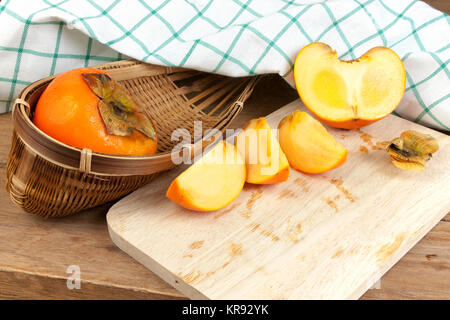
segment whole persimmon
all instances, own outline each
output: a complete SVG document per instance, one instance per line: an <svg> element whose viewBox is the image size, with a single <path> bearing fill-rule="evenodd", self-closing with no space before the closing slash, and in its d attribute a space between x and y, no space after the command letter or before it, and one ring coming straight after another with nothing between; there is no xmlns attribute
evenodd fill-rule
<svg viewBox="0 0 450 320"><path fill-rule="evenodd" d="M128 92L108 76L107 72L94 68L80 68L66 72L55 77L42 94L36 106L33 121L38 128L56 140L71 146L81 148L87 148L100 153L124 155L143 155L154 154L157 150L157 138L155 128L151 120L134 100Z"/></svg>

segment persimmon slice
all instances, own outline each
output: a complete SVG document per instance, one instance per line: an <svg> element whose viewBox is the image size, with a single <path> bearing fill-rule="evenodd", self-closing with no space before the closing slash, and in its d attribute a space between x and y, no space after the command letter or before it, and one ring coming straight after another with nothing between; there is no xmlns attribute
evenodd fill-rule
<svg viewBox="0 0 450 320"><path fill-rule="evenodd" d="M247 174L246 182L256 184L270 184L279 183L287 180L289 176L289 164L285 155L281 149L278 142L266 120L263 118L253 119L246 123L237 137L237 148L245 159Z"/></svg>
<svg viewBox="0 0 450 320"><path fill-rule="evenodd" d="M386 117L395 109L402 99L405 90L406 80L406 73L402 61L395 52L388 48L382 47L376 47L371 49L358 59L347 61L340 61L335 50L323 43L312 43L301 50L296 58L294 70L294 76L297 89L302 100L309 110L323 122L334 127L350 129L356 129Z"/></svg>
<svg viewBox="0 0 450 320"><path fill-rule="evenodd" d="M291 166L295 169L305 173L321 173L337 167L345 163L347 156L347 149L338 142L333 137L318 120L304 112L298 110L293 113L283 118L279 124L279 139L280 145L286 156Z"/></svg>
<svg viewBox="0 0 450 320"><path fill-rule="evenodd" d="M186 170L179 175L170 185L166 193L168 198L183 207L195 211L212 211L220 209L232 202L240 193L244 185L246 177L246 167L243 159L236 147L226 142L221 141Z"/></svg>

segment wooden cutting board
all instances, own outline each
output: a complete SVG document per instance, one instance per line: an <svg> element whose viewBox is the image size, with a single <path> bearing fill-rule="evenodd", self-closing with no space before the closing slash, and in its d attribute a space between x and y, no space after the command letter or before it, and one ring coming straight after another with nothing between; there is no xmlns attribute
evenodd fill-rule
<svg viewBox="0 0 450 320"><path fill-rule="evenodd" d="M113 206L108 213L107 220L111 238L116 245L188 297L198 299L357 299L368 289L431 229L450 209L450 137L392 115L383 120L357 131L350 131L328 128L331 133L349 149L348 161L341 167L321 175L308 175L292 170L288 181L281 184L266 186L247 185L235 201L220 211L209 213L194 213L182 208L165 198L165 192L170 183L185 167L176 168L161 175L151 183L126 197ZM409 128L431 134L439 140L440 149L429 162L424 172L416 173L396 169L386 152L377 150L376 142L393 139ZM298 108L305 109L298 100L269 115L267 119L272 128L276 128L280 119Z"/></svg>

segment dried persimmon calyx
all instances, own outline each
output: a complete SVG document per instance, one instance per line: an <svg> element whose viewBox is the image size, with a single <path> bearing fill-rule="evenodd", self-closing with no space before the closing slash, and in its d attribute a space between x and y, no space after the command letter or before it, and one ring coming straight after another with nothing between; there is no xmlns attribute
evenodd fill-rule
<svg viewBox="0 0 450 320"><path fill-rule="evenodd" d="M439 147L437 140L430 135L421 133L413 130L407 130L401 134L399 138L396 138L390 142L384 143L386 150L389 154L394 165L401 169L413 171L424 171L426 161L432 157L432 154L438 151Z"/></svg>
<svg viewBox="0 0 450 320"><path fill-rule="evenodd" d="M145 114L142 108L138 105L127 91L119 85L107 75L102 73L83 73L83 78L95 95L99 98L98 107L101 116L106 128L108 134L123 136L130 136L136 129L149 138L156 140L156 131L150 119Z"/></svg>
<svg viewBox="0 0 450 320"><path fill-rule="evenodd" d="M128 136L132 134L135 128L129 125L128 121L123 121L124 115L121 115L120 109L112 111L113 108L102 99L98 103L98 109L105 125L107 133L119 136Z"/></svg>

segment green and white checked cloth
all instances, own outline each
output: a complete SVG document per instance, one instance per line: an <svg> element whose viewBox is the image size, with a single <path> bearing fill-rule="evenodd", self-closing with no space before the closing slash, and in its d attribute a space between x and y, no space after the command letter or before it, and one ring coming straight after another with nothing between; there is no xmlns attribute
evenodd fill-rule
<svg viewBox="0 0 450 320"><path fill-rule="evenodd" d="M149 63L184 67L233 76L239 76L268 73L279 73L292 83L293 64L298 51L308 43L318 41L327 43L336 49L342 59L357 58L373 46L387 46L396 51L404 62L407 72L407 86L405 96L395 112L402 117L442 130L450 130L450 78L448 66L450 54L450 17L420 1L404 0L334 0L324 1L290 0L62 0L0 0L0 112L10 111L14 99L25 86L38 79L74 68L132 57Z"/></svg>

